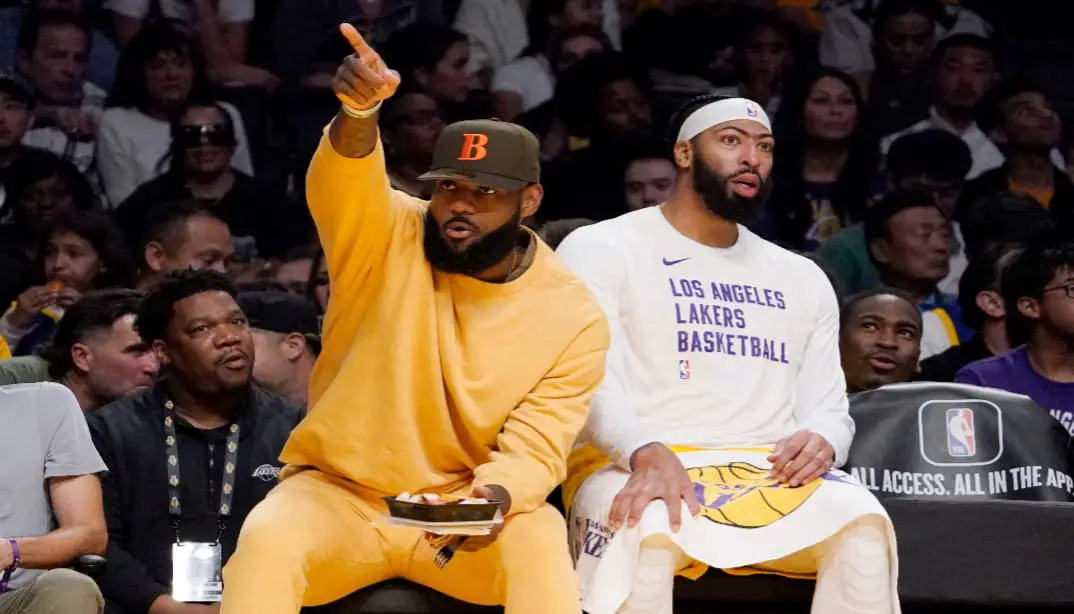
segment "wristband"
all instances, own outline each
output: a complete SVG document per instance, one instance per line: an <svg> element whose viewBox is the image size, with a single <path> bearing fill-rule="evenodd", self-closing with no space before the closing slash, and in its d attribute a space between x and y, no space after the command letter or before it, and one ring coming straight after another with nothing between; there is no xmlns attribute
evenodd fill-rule
<svg viewBox="0 0 1074 614"><path fill-rule="evenodd" d="M382 102L378 101L376 105L368 109L358 109L345 104L340 105L344 114L350 117L358 119L364 119L372 116L378 112L381 106Z"/></svg>
<svg viewBox="0 0 1074 614"><path fill-rule="evenodd" d="M14 571L18 569L20 562L20 553L18 545L15 539L10 538L7 540L10 544L12 549L12 556L13 560L11 565L3 572L2 578L0 578L0 594L7 593L9 582Z"/></svg>

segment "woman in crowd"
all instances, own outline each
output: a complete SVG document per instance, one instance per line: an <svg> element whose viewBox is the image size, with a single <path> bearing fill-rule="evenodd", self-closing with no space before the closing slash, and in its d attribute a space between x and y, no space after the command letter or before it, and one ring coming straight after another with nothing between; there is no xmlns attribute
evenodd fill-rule
<svg viewBox="0 0 1074 614"><path fill-rule="evenodd" d="M530 43L519 58L498 69L494 74L491 85L495 115L507 121L514 121L518 116L551 100L554 96L557 71L553 64L561 33L574 26L587 25L600 28L602 21L601 0L546 0L541 2L531 2L527 17L527 21ZM610 46L605 37L602 42L607 50Z"/></svg>
<svg viewBox="0 0 1074 614"><path fill-rule="evenodd" d="M820 68L789 87L775 125L779 146L771 181L774 190L766 216L753 228L761 235L796 251L814 251L829 237L854 221L860 220L871 194L877 171L877 157L875 143L867 134L863 121L863 99L857 83L850 75L834 69Z"/></svg>
<svg viewBox="0 0 1074 614"><path fill-rule="evenodd" d="M0 319L0 333L15 355L28 355L49 338L65 310L89 290L133 286L135 271L118 228L103 212L70 211L59 218L39 247L34 270L35 279Z"/></svg>
<svg viewBox="0 0 1074 614"><path fill-rule="evenodd" d="M168 22L158 22L142 28L123 51L119 63L115 85L99 128L97 162L108 200L113 207L118 206L139 186L167 170L171 138L170 123L194 95L202 95L208 86L203 62L191 40ZM238 111L229 103L219 103L228 113L235 128L236 148L230 164L250 176L254 172L245 129Z"/></svg>

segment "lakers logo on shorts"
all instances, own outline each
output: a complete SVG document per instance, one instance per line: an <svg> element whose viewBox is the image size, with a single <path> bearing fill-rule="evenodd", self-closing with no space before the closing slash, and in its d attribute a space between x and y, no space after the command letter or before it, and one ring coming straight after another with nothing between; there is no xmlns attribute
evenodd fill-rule
<svg viewBox="0 0 1074 614"><path fill-rule="evenodd" d="M701 506L701 515L716 523L743 528L756 528L766 526L789 514L802 505L820 486L823 480L844 481L841 477L828 473L820 479L799 487L793 488L773 478L769 471L747 462L733 462L728 464L689 468L687 472L694 485L696 495Z"/></svg>

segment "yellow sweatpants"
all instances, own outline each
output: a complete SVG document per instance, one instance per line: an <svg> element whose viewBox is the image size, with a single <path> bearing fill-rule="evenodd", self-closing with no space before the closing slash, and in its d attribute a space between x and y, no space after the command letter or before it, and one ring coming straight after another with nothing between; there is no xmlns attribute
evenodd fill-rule
<svg viewBox="0 0 1074 614"><path fill-rule="evenodd" d="M386 508L376 495L355 484L309 469L283 480L248 516L241 531L237 549L224 569L223 614L297 614L301 607L333 602L357 590L391 578L403 578L467 602L486 605L504 605L507 614L579 614L581 610L577 582L569 555L565 521L557 510L546 504L533 512L509 517L497 539L489 546L473 553L460 550L443 570L432 563L437 552L417 529L376 524Z"/></svg>

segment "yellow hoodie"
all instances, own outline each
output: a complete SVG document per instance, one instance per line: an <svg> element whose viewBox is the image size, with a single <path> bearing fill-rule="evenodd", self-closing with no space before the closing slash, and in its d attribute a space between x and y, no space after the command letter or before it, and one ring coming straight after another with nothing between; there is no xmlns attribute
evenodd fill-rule
<svg viewBox="0 0 1074 614"><path fill-rule="evenodd" d="M512 282L495 284L431 269L423 250L423 216L427 203L390 189L381 146L364 159L340 157L325 136L313 160L307 179L308 201L325 250L332 292L323 332L323 349L311 380L308 416L296 429L282 452L282 461L294 466L310 466L365 486L379 494L456 491L474 484L499 484L512 495L512 513L534 510L565 477L565 459L586 419L591 398L602 379L610 332L599 306L586 289L534 234L538 249L529 269Z"/></svg>

